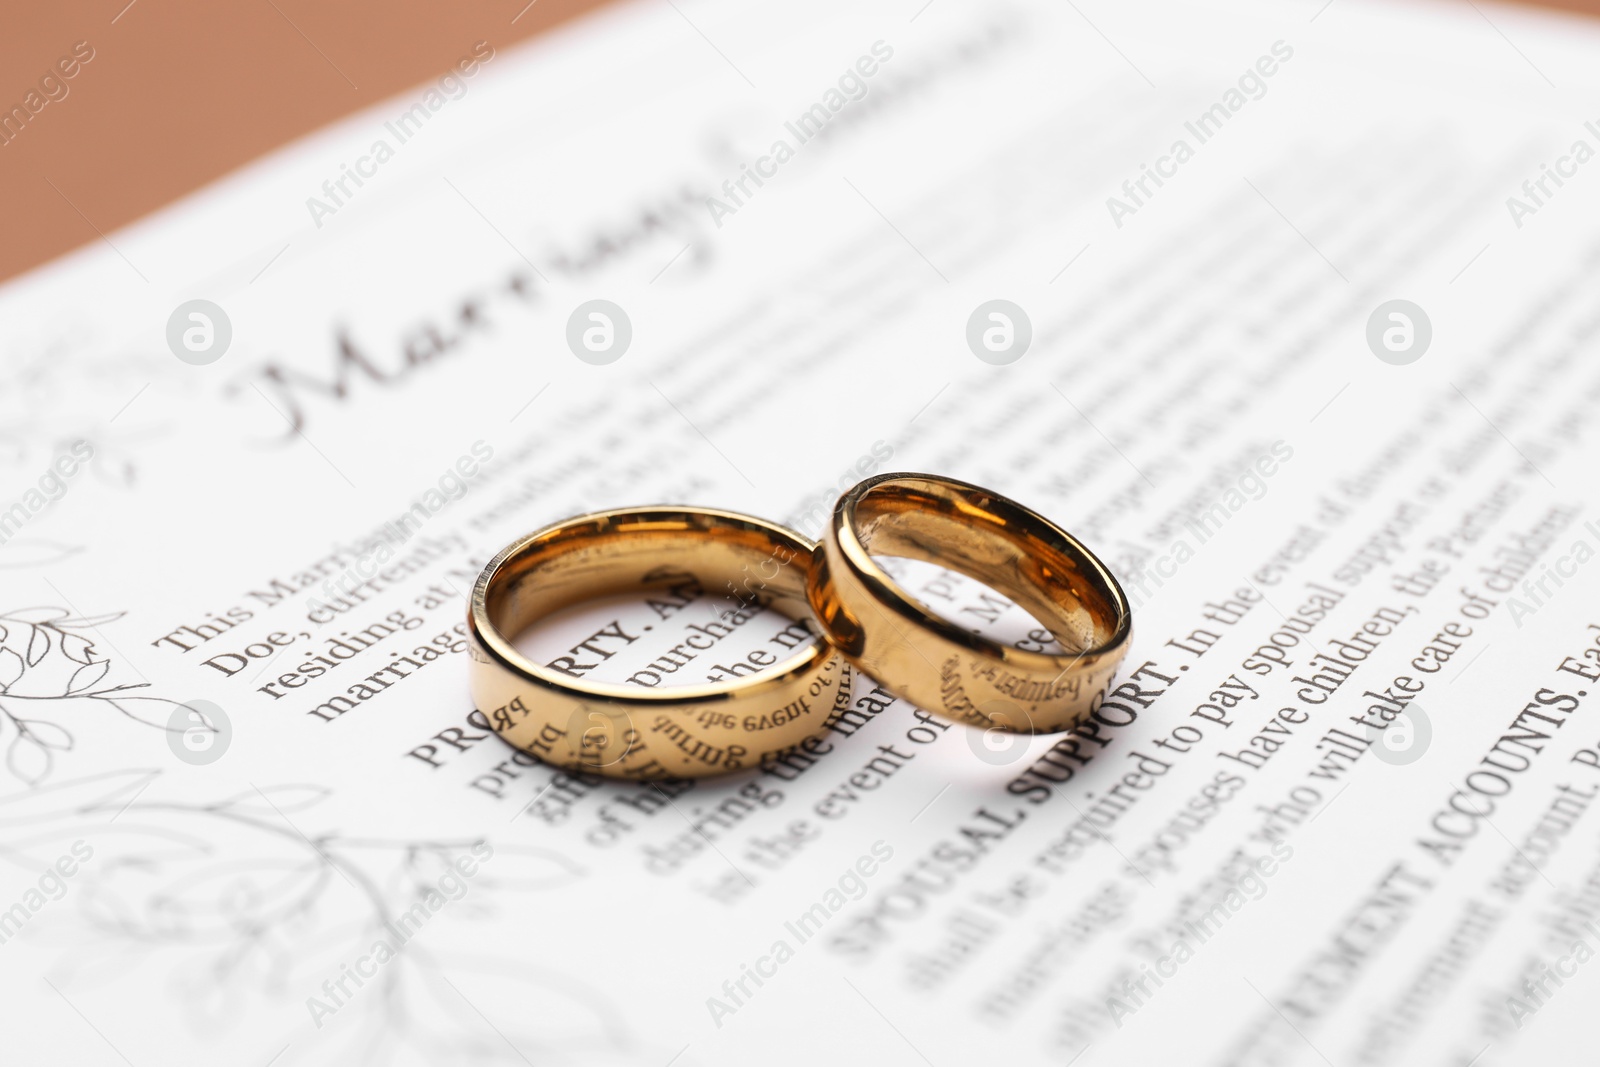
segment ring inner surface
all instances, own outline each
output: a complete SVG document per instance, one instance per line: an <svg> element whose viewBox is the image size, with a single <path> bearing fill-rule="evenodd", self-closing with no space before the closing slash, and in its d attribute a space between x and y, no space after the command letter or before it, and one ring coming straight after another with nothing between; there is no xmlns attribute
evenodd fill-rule
<svg viewBox="0 0 1600 1067"><path fill-rule="evenodd" d="M766 605L800 621L809 618L803 594L809 546L778 538L762 527L737 525L724 518L684 513L654 513L636 516L608 516L557 527L503 562L488 585L485 604L489 620L507 644L539 619L570 606L617 594L647 594L650 588L694 586L697 598L719 613Z"/></svg>
<svg viewBox="0 0 1600 1067"><path fill-rule="evenodd" d="M908 479L875 485L857 499L853 515L856 537L869 553L917 559L956 571L1008 596L1048 628L1070 655L1108 645L1117 629L1117 608L1095 565L1020 508L987 494L972 494L934 482Z"/></svg>

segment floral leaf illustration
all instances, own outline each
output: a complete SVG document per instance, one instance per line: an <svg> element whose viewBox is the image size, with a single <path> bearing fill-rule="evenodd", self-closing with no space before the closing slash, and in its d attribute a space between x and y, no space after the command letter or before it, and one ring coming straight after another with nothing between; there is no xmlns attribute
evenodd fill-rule
<svg viewBox="0 0 1600 1067"><path fill-rule="evenodd" d="M66 609L46 606L38 606L9 612L0 618L24 622L32 624L41 623L52 623L66 618L69 613Z"/></svg>
<svg viewBox="0 0 1600 1067"><path fill-rule="evenodd" d="M106 674L110 666L110 660L102 660L86 664L81 667L72 675L67 688L67 694L76 694L92 686Z"/></svg>
<svg viewBox="0 0 1600 1067"><path fill-rule="evenodd" d="M158 704L168 708L180 706L180 702L166 698L148 697L104 697L103 699L129 718L142 723L165 730L171 712L156 719L148 718L129 709L126 705L134 702Z"/></svg>
<svg viewBox="0 0 1600 1067"><path fill-rule="evenodd" d="M12 650L0 648L0 690L8 687L20 678L25 668L22 658Z"/></svg>
<svg viewBox="0 0 1600 1067"><path fill-rule="evenodd" d="M102 615L79 618L61 618L55 622L56 626L68 629L92 629L116 621L124 616L126 612L117 612Z"/></svg>
<svg viewBox="0 0 1600 1067"><path fill-rule="evenodd" d="M48 632L44 627L35 626L29 641L27 652L27 666L36 666L48 651L50 646Z"/></svg>
<svg viewBox="0 0 1600 1067"><path fill-rule="evenodd" d="M96 901L98 921L138 936L184 939L216 939L274 927L315 904L323 891L338 881L337 876L314 855L264 855L253 857L198 857L196 862L162 865L152 869L136 869L128 864L102 880Z"/></svg>
<svg viewBox="0 0 1600 1067"><path fill-rule="evenodd" d="M19 733L13 737L7 749L6 762L8 770L17 777L31 786L36 786L48 775L53 763L53 755L49 748L39 743L25 733Z"/></svg>
<svg viewBox="0 0 1600 1067"><path fill-rule="evenodd" d="M30 719L15 719L18 729L44 747L61 751L70 751L74 744L74 738L68 730L58 724L44 720Z"/></svg>
<svg viewBox="0 0 1600 1067"><path fill-rule="evenodd" d="M88 639L76 634L63 634L61 641L62 651L69 658L81 664L88 664L92 662L93 645Z"/></svg>
<svg viewBox="0 0 1600 1067"><path fill-rule="evenodd" d="M0 827L19 825L31 827L46 819L67 817L103 810L117 811L132 797L144 788L158 775L159 771L130 769L88 776L0 798Z"/></svg>
<svg viewBox="0 0 1600 1067"><path fill-rule="evenodd" d="M149 682L126 683L90 692L82 695L99 699L108 699L115 695L135 690L149 688Z"/></svg>

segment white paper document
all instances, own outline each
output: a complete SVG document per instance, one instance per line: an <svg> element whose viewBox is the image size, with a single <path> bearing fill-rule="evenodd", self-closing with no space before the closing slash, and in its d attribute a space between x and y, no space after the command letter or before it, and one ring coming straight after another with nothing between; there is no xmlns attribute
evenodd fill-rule
<svg viewBox="0 0 1600 1067"><path fill-rule="evenodd" d="M1599 33L1591 23L1504 6L1394 3L741 3L617 4L536 42L460 41L458 66L0 290L0 974L7 1064L851 1064L1562 1065L1594 1062L1589 1010L1600 987L1600 359ZM501 742L467 692L466 596L483 564L513 538L580 511L649 504L725 506L820 534L835 497L862 477L897 470L946 474L1003 492L1070 530L1113 568L1134 606L1134 647L1087 727L1068 736L986 734L927 714L862 675L815 715L815 738L775 758L726 753L728 776L625 783L555 769ZM586 604L518 639L532 656L642 689L705 681L794 645L793 619L756 610L729 627L713 583L685 580L663 598ZM1030 648L1053 638L1019 607L935 566L887 560L902 585L945 617Z"/></svg>

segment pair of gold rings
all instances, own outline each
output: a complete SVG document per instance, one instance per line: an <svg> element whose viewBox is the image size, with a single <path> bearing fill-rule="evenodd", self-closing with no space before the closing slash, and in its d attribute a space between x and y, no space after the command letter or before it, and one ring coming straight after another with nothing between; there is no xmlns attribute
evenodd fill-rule
<svg viewBox="0 0 1600 1067"><path fill-rule="evenodd" d="M1128 599L1109 570L1075 538L1030 509L982 488L952 479L918 474L887 474L858 483L837 501L820 545L785 527L739 513L696 507L652 507L598 512L568 519L519 539L494 556L475 583L468 616L472 696L479 711L504 740L552 765L636 780L701 777L755 767L817 735L850 700L851 664L893 694L937 715L983 729L1049 734L1072 729L1087 719L1131 644ZM613 593L680 603L686 595L726 590L723 610L695 624L679 620L677 656L691 655L759 611L773 609L801 624L786 659L759 650L715 682L677 687L616 684L584 678L591 665L645 636L622 629L592 640L581 655L538 664L512 646L511 638L558 610ZM980 581L1027 610L1051 632L1062 652L1030 650L988 639L935 613L898 585L873 558L875 554L924 560Z"/></svg>

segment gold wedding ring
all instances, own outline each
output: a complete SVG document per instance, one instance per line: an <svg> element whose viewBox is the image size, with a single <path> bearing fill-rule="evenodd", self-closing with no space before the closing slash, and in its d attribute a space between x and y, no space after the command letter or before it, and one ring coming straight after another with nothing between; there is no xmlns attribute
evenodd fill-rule
<svg viewBox="0 0 1600 1067"><path fill-rule="evenodd" d="M602 511L569 519L519 539L494 557L474 585L469 616L472 697L478 710L504 740L552 765L636 780L698 777L749 768L820 731L841 689L848 690L850 669L815 632L805 601L806 573L815 545L782 526L733 512L685 506ZM718 658L711 650L752 618L770 610L796 621L770 644L717 671L719 680L675 687L641 670L626 685L587 680L587 670L654 630L651 643L668 636L672 660L704 679ZM548 664L535 663L512 646L511 639L541 617L606 594L638 594L664 607L657 623L611 629Z"/></svg>
<svg viewBox="0 0 1600 1067"><path fill-rule="evenodd" d="M927 710L980 728L1048 734L1071 729L1087 720L1131 644L1130 606L1111 571L1076 539L1035 512L988 490L952 479L918 474L887 474L862 481L839 498L809 573L808 599L825 635L849 660L891 692ZM1025 650L977 635L934 613L899 586L871 557L875 554L927 561L968 576L1005 595L1044 624L1066 651L1062 654Z"/></svg>

